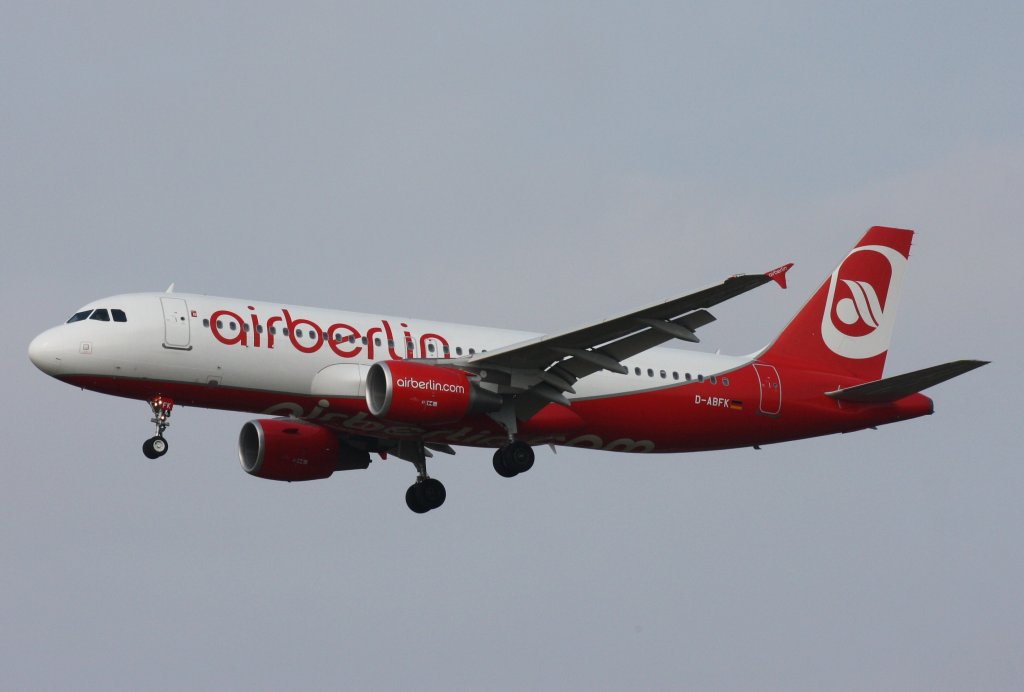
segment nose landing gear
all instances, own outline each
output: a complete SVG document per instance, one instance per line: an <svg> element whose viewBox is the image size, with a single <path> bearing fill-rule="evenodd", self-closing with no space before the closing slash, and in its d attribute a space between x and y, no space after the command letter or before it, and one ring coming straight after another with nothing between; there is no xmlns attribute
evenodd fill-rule
<svg viewBox="0 0 1024 692"><path fill-rule="evenodd" d="M156 459L164 455L168 450L169 446L163 434L169 424L169 419L173 406L173 401L169 398L158 396L148 402L150 406L154 416L150 421L156 425L157 434L144 442L143 447L143 454L150 459Z"/></svg>

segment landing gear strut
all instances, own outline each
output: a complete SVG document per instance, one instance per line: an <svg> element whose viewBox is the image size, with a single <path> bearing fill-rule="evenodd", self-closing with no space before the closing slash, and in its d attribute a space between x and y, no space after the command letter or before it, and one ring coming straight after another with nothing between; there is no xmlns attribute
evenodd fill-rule
<svg viewBox="0 0 1024 692"><path fill-rule="evenodd" d="M154 417L150 421L156 425L157 434L144 442L143 447L143 454L150 459L156 459L164 455L168 450L169 446L163 434L169 424L169 419L173 406L173 401L167 397L157 396L149 402Z"/></svg>
<svg viewBox="0 0 1024 692"><path fill-rule="evenodd" d="M533 449L527 444L519 440L515 440L495 451L493 458L493 466L496 472L503 477L510 478L530 470L534 464L535 456Z"/></svg>
<svg viewBox="0 0 1024 692"><path fill-rule="evenodd" d="M437 508L443 504L446 498L446 490L444 486L439 480L428 477L426 469L426 450L422 443L403 444L397 455L412 462L417 469L417 481L406 491L406 501L409 508L415 513L422 514Z"/></svg>

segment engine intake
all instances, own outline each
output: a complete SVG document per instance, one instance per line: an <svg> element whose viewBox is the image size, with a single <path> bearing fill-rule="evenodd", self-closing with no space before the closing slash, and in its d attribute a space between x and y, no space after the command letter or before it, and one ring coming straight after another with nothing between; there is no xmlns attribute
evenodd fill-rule
<svg viewBox="0 0 1024 692"><path fill-rule="evenodd" d="M374 364L369 368L366 381L366 401L370 412L375 416L395 422L437 424L456 422L469 415L492 412L501 408L502 400L498 394L481 388L468 373L457 369L424 364L399 361L383 361Z"/></svg>
<svg viewBox="0 0 1024 692"><path fill-rule="evenodd" d="M239 456L242 467L249 474L266 479L292 482L328 478L335 471L367 468L370 462L369 453L352 447L339 440L335 434L325 427L285 418L248 421L242 428L239 439Z"/></svg>

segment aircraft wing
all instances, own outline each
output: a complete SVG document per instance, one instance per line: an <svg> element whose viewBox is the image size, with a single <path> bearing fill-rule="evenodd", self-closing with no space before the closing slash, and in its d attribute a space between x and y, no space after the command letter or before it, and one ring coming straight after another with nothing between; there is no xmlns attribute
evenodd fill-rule
<svg viewBox="0 0 1024 692"><path fill-rule="evenodd" d="M785 289L785 274L793 266L791 263L762 274L732 276L719 283L689 294L569 331L540 337L475 355L457 362L458 366L478 372L484 381L497 384L499 393L517 394L516 416L525 421L549 402L570 405L564 393L574 393L573 386L579 379L602 369L624 374L627 370L620 362L673 339L697 343L696 329L716 320L706 309L774 280Z"/></svg>

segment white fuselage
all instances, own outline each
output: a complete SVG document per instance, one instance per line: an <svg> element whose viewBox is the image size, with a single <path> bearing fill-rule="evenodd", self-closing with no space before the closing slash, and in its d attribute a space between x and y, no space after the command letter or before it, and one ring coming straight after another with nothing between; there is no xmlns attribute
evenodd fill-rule
<svg viewBox="0 0 1024 692"><path fill-rule="evenodd" d="M86 319L47 330L30 345L31 359L44 371L58 377L86 375L220 386L299 396L332 395L362 397L361 376L372 362L396 358L457 359L539 336L528 332L191 294L142 293L113 296L84 305L79 312L118 309L128 316L125 322ZM716 375L739 367L751 359L657 347L624 362L629 375L601 371L581 380L570 399L585 399L660 388Z"/></svg>

